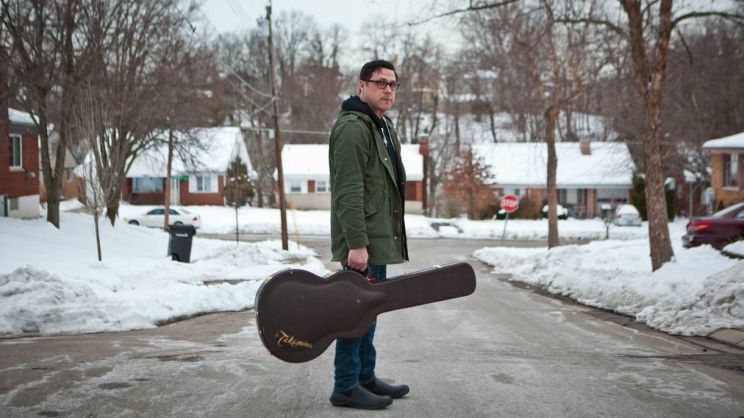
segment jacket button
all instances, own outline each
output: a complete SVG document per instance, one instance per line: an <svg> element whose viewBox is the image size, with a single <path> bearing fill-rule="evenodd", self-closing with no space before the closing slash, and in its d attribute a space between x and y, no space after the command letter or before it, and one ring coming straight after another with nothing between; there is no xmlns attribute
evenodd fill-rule
<svg viewBox="0 0 744 418"><path fill-rule="evenodd" d="M393 238L397 240L399 238L396 236Z"/></svg>

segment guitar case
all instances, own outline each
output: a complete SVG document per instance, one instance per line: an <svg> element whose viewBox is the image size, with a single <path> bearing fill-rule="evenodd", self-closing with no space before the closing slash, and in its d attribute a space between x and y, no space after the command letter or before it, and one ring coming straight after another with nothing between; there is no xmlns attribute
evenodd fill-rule
<svg viewBox="0 0 744 418"><path fill-rule="evenodd" d="M476 286L475 273L468 263L454 263L394 277L382 282L372 283L360 273L350 270L336 272L326 279L299 268L283 270L266 279L257 292L255 301L256 321L261 341L271 354L284 361L294 363L306 362L320 356L337 337L351 338L363 335L378 315L385 312L466 296L473 293Z"/></svg>

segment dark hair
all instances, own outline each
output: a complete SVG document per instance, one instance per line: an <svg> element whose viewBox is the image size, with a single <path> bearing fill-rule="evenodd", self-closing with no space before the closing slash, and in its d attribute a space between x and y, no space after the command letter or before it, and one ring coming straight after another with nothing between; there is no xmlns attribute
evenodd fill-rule
<svg viewBox="0 0 744 418"><path fill-rule="evenodd" d="M369 81L373 74L379 70L384 68L389 69L393 71L396 77L397 82L398 77L393 64L391 62L384 60L376 60L364 64L360 72L359 79L363 81Z"/></svg>

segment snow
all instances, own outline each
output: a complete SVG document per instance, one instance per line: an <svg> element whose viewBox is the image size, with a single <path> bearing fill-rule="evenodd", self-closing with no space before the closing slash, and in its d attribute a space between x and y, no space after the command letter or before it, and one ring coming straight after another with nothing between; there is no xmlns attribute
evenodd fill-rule
<svg viewBox="0 0 744 418"><path fill-rule="evenodd" d="M113 228L105 219L101 223L103 262L97 261L92 218L87 214L62 212L60 230L40 218L32 221L0 217L0 234L3 238L3 257L0 261L0 335L80 333L150 328L165 322L202 313L250 309L263 278L288 267L307 269L321 276L328 272L311 249L290 242L290 251L282 251L278 240L239 244L202 238L207 233L233 233L235 211L226 207L188 207L202 216L203 226L194 239L191 264L173 262L165 255L169 236L161 230L127 225L120 221ZM705 335L719 328L744 326L744 260L729 259L708 246L684 250L680 245L686 222L684 218L670 224L676 259L651 273L646 228L610 228L610 240L604 240L605 226L601 219L558 221L561 240L596 240L586 245L568 245L549 250L541 248L483 248L474 256L493 266L496 272L512 274L511 279L533 284L584 303L634 316L638 320L668 332L689 335ZM500 239L504 221L478 221L428 218L418 215L406 215L406 225L411 237L436 238ZM289 234L329 236L329 211L288 211ZM279 213L276 209L240 208L240 228L243 233L279 234ZM547 221L509 220L507 226L507 239L546 239ZM119 217L146 211L152 207L122 204ZM72 211L81 208L74 200L61 206Z"/></svg>
<svg viewBox="0 0 744 418"><path fill-rule="evenodd" d="M282 157L283 173L285 177L295 179L312 179L319 180L328 179L329 175L328 144L305 144L301 145L293 144L291 145L284 145L282 151ZM406 177L408 181L419 181L423 179L423 157L419 152L419 145L409 144L401 144L401 156L406 172Z"/></svg>
<svg viewBox="0 0 744 418"><path fill-rule="evenodd" d="M703 146L704 149L725 148L744 148L744 131L724 138L710 140L705 142Z"/></svg>
<svg viewBox="0 0 744 418"><path fill-rule="evenodd" d="M582 155L579 142L567 143L555 143L558 161L556 182L559 188L592 188L598 186L628 189L632 186L632 176L634 165L627 146L623 143L601 142L591 142L591 155ZM547 145L543 143L493 143L473 146L473 151L483 163L488 164L494 181L501 186L536 187L545 187L547 160Z"/></svg>
<svg viewBox="0 0 744 418"><path fill-rule="evenodd" d="M744 260L731 260L709 246L686 249L682 248L680 238L684 231L684 222L677 222L669 226L676 258L653 273L651 269L647 239L594 241L586 245L569 245L550 249L484 248L475 252L474 256L494 267L494 272L511 274L511 280L527 283L543 288L552 293L567 296L581 303L632 316L638 321L666 332L685 335L707 335L720 328L744 327Z"/></svg>
<svg viewBox="0 0 744 418"><path fill-rule="evenodd" d="M740 240L730 244L723 248L723 252L736 256L744 258L744 240Z"/></svg>
<svg viewBox="0 0 744 418"><path fill-rule="evenodd" d="M31 114L11 108L8 108L8 115L10 123L16 124L35 125Z"/></svg>
<svg viewBox="0 0 744 418"><path fill-rule="evenodd" d="M405 214L407 236L414 238L425 238L440 237L470 239L486 239L501 238L504 227L504 220L471 221L465 218L448 219L442 218L428 218L422 215ZM326 210L287 210L288 234L330 236L330 212ZM281 229L279 211L275 209L243 207L239 209L239 231L244 234L279 234ZM188 206L190 211L199 215L203 221L198 234L224 234L235 233L235 213L233 208L219 206ZM559 221L559 234L562 240L581 240L604 239L606 232L603 220L597 218L588 220L568 219ZM509 219L506 230L506 238L512 240L524 240L547 239L547 220L515 220ZM610 238L623 240L643 238L647 236L647 228L613 227L609 231ZM120 218L126 218L141 214L160 206L134 205L123 203L119 211ZM442 229L438 231L431 225L435 224L450 224L455 229Z"/></svg>
<svg viewBox="0 0 744 418"><path fill-rule="evenodd" d="M61 212L61 229L56 229L42 218L28 221L0 217L0 234L3 238L3 256L0 260L0 334L47 334L117 331L154 327L161 323L179 318L208 312L241 310L252 308L256 291L265 277L288 267L302 268L323 276L327 270L308 248L292 244L290 251L282 251L280 241L270 241L250 244L194 238L191 264L177 263L166 256L168 234L160 230L130 226L119 222L114 228L105 220L100 223L103 261L97 261L92 217L82 214ZM236 284L220 282L228 279Z"/></svg>
<svg viewBox="0 0 744 418"><path fill-rule="evenodd" d="M628 204L623 204L625 205L620 205L616 210L616 215L626 214L640 216L640 215L639 211L635 208L635 206Z"/></svg>

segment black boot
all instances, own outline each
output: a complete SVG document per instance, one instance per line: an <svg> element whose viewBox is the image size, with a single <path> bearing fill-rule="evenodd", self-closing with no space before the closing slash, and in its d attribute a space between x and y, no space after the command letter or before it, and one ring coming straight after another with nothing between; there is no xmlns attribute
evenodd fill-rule
<svg viewBox="0 0 744 418"><path fill-rule="evenodd" d="M386 396L393 398L399 398L405 395L409 392L409 385L391 385L379 379L375 378L375 379L367 383L361 385L369 391L377 395Z"/></svg>
<svg viewBox="0 0 744 418"><path fill-rule="evenodd" d="M330 401L334 406L341 406L360 409L368 409L372 410L377 409L382 409L390 405L393 402L390 396L379 396L370 392L361 386L358 385L349 391L343 392L333 392Z"/></svg>

